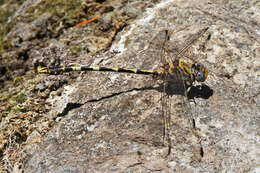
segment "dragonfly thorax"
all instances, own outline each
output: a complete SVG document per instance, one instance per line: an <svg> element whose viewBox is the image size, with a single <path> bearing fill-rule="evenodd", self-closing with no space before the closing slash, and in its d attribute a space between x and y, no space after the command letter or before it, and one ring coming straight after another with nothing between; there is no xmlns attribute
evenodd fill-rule
<svg viewBox="0 0 260 173"><path fill-rule="evenodd" d="M208 69L206 68L201 64L191 64L187 63L180 59L174 61L173 62L168 64L169 65L164 66L164 72L166 72L166 79L169 81L175 80L177 79L184 82L186 86L191 86L195 81L200 82L204 82L206 79L208 75Z"/></svg>

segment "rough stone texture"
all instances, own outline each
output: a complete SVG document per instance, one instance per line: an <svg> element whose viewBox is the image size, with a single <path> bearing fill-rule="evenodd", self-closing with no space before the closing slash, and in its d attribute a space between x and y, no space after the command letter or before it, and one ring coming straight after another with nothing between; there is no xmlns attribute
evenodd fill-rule
<svg viewBox="0 0 260 173"><path fill-rule="evenodd" d="M106 52L97 56L91 56L81 55L76 62L81 64L85 64L148 69L157 69L160 65L160 52L158 47L161 43L160 34L163 29L168 29L171 33L166 56L168 62L176 54L176 50L181 48L189 38L203 28L209 26L209 30L185 55L184 60L202 63L209 69L210 73L206 83L214 92L213 96L208 99L195 98L196 104L184 102L184 96L174 94L170 96L171 106L171 128L169 133L172 147L171 154L167 156L168 146L164 143L162 135L161 110L160 100L162 93L155 88L145 89L150 86L157 86L151 77L139 75L98 72L76 73L62 74L74 80L62 85L62 90L52 91L46 101L50 106L50 112L44 116L56 119L57 124L43 137L41 144L31 137L27 138L27 144L23 151L26 156L23 164L24 172L30 173L45 172L177 172L260 172L260 148L259 144L260 106L260 97L259 93L260 83L260 1L213 1L193 0L173 1L167 0L152 5L129 1L128 7L124 9L126 13L134 13L137 17L133 20L117 34L110 49L119 53ZM53 82L64 81L63 77L42 75L42 83L38 87L43 88L53 86ZM195 118L197 130L192 129L191 117ZM72 59L61 57L61 61L73 62ZM38 139L39 134L35 132L30 135ZM74 31L69 31L64 37L68 36ZM83 38L79 44L85 43Z"/></svg>

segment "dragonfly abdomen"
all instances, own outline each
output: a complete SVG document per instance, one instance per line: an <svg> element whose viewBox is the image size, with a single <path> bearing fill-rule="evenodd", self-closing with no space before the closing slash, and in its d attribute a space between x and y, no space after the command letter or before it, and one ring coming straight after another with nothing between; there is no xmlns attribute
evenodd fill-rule
<svg viewBox="0 0 260 173"><path fill-rule="evenodd" d="M156 71L150 70L133 69L123 68L109 67L91 66L71 66L67 67L61 67L51 68L43 67L38 69L38 72L41 73L54 74L58 74L63 72L80 71L97 71L116 72L127 73L131 73L147 75L156 75L160 74Z"/></svg>

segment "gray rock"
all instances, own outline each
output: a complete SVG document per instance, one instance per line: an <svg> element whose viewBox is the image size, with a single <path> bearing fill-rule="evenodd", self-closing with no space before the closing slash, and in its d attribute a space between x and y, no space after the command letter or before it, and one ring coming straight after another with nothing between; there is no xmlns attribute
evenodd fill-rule
<svg viewBox="0 0 260 173"><path fill-rule="evenodd" d="M144 8L143 13L116 36L111 49L121 52L108 58L107 54L101 55L92 61L91 57L81 56L78 61L88 64L147 69L157 69L160 65L160 50L154 46L159 43L156 36L162 29L169 29L171 34L167 51L167 61L171 60L172 56L181 46L185 45L185 41L204 27L210 27L206 36L211 35L209 40L203 37L196 42L183 58L189 61L185 56L189 56L192 61L201 63L209 68L209 76L205 83L215 92L209 99L195 99L196 104L184 102L184 96L178 95L170 95L171 122L170 137L172 148L170 155L166 157L168 148L163 139L161 117L162 113L160 99L162 93L155 89L139 89L153 85L152 77L139 75L98 72L89 72L79 75L81 79L65 86L62 93L51 100L52 106L51 114L56 114L64 118L44 137L44 141L36 147L34 152L26 157L27 162L24 164L25 172L29 173L46 172L58 173L71 172L259 172L259 122L259 88L260 84L259 77L259 13L259 2L249 1L222 1L214 2L189 0L191 1L163 1L150 8ZM198 130L194 130L190 121L193 116Z"/></svg>

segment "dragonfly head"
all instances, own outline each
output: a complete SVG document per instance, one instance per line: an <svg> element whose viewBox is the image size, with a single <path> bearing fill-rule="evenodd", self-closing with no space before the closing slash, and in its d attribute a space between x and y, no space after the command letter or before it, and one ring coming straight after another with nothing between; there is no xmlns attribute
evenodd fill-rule
<svg viewBox="0 0 260 173"><path fill-rule="evenodd" d="M194 73L194 77L196 81L200 82L204 82L206 79L208 75L208 69L206 68L201 64L193 64L192 67Z"/></svg>

